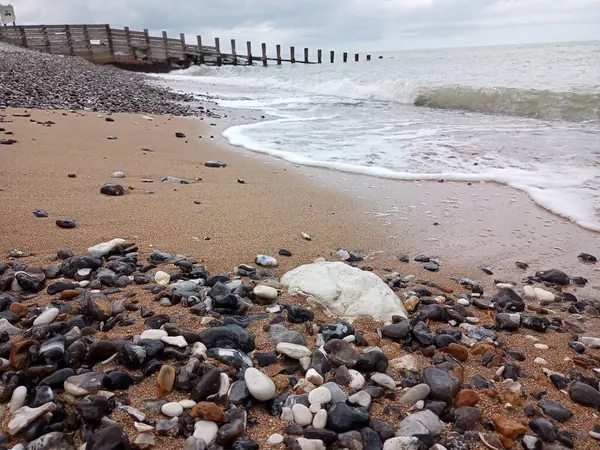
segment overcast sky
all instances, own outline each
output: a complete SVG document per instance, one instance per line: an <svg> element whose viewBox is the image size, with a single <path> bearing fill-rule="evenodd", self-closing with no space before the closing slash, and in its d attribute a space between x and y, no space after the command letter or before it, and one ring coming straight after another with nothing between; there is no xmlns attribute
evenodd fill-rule
<svg viewBox="0 0 600 450"><path fill-rule="evenodd" d="M200 33L206 41L216 36L228 43L231 37L243 42L250 39L256 46L261 43L317 47L342 51L365 51L447 47L583 40L600 40L600 0L213 0L0 0L4 4L12 2L19 24L108 23L116 27L127 25L136 30L147 28L157 33L164 29L176 37L183 31L189 38Z"/></svg>

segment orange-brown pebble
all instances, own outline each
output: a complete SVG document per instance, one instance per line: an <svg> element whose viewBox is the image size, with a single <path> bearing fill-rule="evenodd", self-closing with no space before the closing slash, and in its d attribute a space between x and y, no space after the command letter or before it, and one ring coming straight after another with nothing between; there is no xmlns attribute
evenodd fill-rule
<svg viewBox="0 0 600 450"><path fill-rule="evenodd" d="M192 408L190 413L192 417L210 421L219 422L226 422L226 416L223 410L213 402L199 402Z"/></svg>
<svg viewBox="0 0 600 450"><path fill-rule="evenodd" d="M29 353L29 348L33 345L37 345L40 343L38 341L30 339L20 339L22 340L14 341L11 344L10 355L9 359L11 367L18 370L25 368L27 361Z"/></svg>
<svg viewBox="0 0 600 450"><path fill-rule="evenodd" d="M442 292L450 294L454 292L453 289L447 286L440 286L440 289Z"/></svg>
<svg viewBox="0 0 600 450"><path fill-rule="evenodd" d="M442 351L450 354L459 361L463 362L468 360L469 353L467 348L459 344L454 343L450 343L447 347L443 348Z"/></svg>
<svg viewBox="0 0 600 450"><path fill-rule="evenodd" d="M363 336L369 345L370 346L379 346L381 341L380 337L375 333L373 332L364 332Z"/></svg>
<svg viewBox="0 0 600 450"><path fill-rule="evenodd" d="M458 366L454 368L453 368L451 372L455 377L459 379L462 384L464 381L464 370L462 366Z"/></svg>
<svg viewBox="0 0 600 450"><path fill-rule="evenodd" d="M76 290L72 289L69 289L62 291L59 296L60 299L65 300L69 300L74 298L78 296L79 294L80 293Z"/></svg>
<svg viewBox="0 0 600 450"><path fill-rule="evenodd" d="M496 431L503 436L509 439L514 440L527 432L528 428L518 422L512 420L505 417L497 413L492 416L492 421L494 424Z"/></svg>
<svg viewBox="0 0 600 450"><path fill-rule="evenodd" d="M456 408L464 406L475 406L480 400L479 396L474 390L468 389L464 389L459 391L455 399L455 406Z"/></svg>
<svg viewBox="0 0 600 450"><path fill-rule="evenodd" d="M482 355L491 350L494 351L497 349L492 345L481 343L477 343L471 347L471 353L474 355Z"/></svg>
<svg viewBox="0 0 600 450"><path fill-rule="evenodd" d="M157 376L157 397L161 398L167 395L172 391L176 372L174 367L170 365L164 364L161 368Z"/></svg>
<svg viewBox="0 0 600 450"><path fill-rule="evenodd" d="M16 302L10 304L9 310L13 313L21 317L25 316L27 314L28 308L24 305L21 303L16 303Z"/></svg>

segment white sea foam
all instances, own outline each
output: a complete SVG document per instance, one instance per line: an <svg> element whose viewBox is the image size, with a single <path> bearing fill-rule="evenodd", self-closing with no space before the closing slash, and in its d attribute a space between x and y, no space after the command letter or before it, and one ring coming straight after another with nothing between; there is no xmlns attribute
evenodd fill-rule
<svg viewBox="0 0 600 450"><path fill-rule="evenodd" d="M293 163L400 180L444 180L498 182L525 191L536 203L589 229L600 231L600 148L596 142L600 131L600 88L593 74L600 70L600 62L592 56L600 50L600 43L559 46L402 53L391 59L369 63L322 65L271 68L251 67L194 68L161 77L173 88L197 94L208 94L222 107L256 111L275 119L230 127L223 133L231 144L277 157Z"/></svg>

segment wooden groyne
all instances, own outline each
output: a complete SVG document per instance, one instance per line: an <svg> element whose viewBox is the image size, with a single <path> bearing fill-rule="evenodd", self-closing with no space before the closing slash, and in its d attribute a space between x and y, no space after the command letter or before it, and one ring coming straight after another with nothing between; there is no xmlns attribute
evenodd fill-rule
<svg viewBox="0 0 600 450"><path fill-rule="evenodd" d="M220 38L214 38L214 46L204 44L200 35L196 37L196 43L188 43L183 32L176 38L169 37L165 30L161 36L151 36L148 30L134 31L127 27L123 29L116 29L107 24L92 24L88 25L29 25L0 27L0 40L26 48L54 54L80 56L98 64L112 64L132 70L163 71L187 67L193 64L219 65L246 65L261 64L266 67L270 62L279 65L283 63L319 64L323 62L323 53L321 49L317 50L317 60L310 60L309 48L304 48L302 57L297 59L295 46L289 48L289 58L283 58L281 45L275 45L275 56L269 56L266 42L260 45L260 56L253 54L252 42L248 41L243 52L239 52L234 38L230 42L230 54L222 49ZM329 62L335 63L335 52L330 50ZM348 53L343 53L343 62L348 62ZM360 58L358 52L354 56L354 61L358 62ZM366 60L371 61L370 55L366 55Z"/></svg>

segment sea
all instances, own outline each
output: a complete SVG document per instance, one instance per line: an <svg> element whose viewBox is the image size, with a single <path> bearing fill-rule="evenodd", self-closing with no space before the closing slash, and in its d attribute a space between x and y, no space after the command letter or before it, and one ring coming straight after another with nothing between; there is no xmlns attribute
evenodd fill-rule
<svg viewBox="0 0 600 450"><path fill-rule="evenodd" d="M162 81L173 89L195 94L200 102L208 98L226 110L253 113L257 121L235 120L235 113L222 134L231 144L299 164L400 180L452 180L468 182L498 182L526 192L537 204L588 229L600 231L600 41L535 45L424 50L378 53L373 51L370 63L360 54L360 62L309 64L297 64L211 67L197 66L160 76Z"/></svg>

